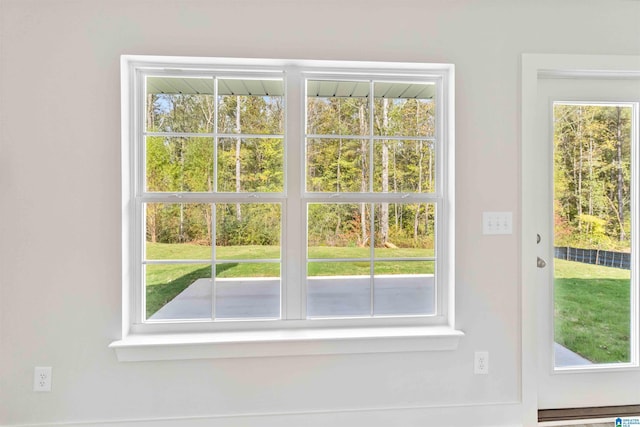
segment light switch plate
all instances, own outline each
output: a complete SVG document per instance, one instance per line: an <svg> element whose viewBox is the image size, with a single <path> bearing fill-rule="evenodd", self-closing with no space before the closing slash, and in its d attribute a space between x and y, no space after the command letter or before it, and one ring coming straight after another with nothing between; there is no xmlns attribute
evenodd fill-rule
<svg viewBox="0 0 640 427"><path fill-rule="evenodd" d="M483 212L483 234L487 235L512 234L512 212Z"/></svg>

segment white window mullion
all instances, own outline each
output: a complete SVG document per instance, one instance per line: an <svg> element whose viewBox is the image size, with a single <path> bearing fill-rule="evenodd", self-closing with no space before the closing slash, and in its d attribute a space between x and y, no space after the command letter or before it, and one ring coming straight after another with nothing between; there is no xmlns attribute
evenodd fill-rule
<svg viewBox="0 0 640 427"><path fill-rule="evenodd" d="M442 316L452 321L453 313L454 295L450 292L452 287L448 285L454 281L454 271L450 264L454 258L454 228L455 214L452 208L453 204L453 189L455 165L453 161L453 146L445 141L452 141L453 123L448 121L452 118L448 112L453 108L453 92L449 90L448 74L444 74L439 81L436 93L436 129L435 133L436 139L435 145L436 155L436 193L440 196L435 208L435 235L436 243L435 247L436 263L436 315Z"/></svg>
<svg viewBox="0 0 640 427"><path fill-rule="evenodd" d="M282 248L281 297L282 304L281 308L282 318L291 320L304 318L306 310L305 299L306 264L304 260L306 256L306 249L304 245L306 238L306 217L301 197L304 190L304 124L305 116L304 112L305 104L303 100L305 92L302 88L303 80L299 71L294 68L289 68L286 74L285 87L285 189L287 200L283 206Z"/></svg>
<svg viewBox="0 0 640 427"><path fill-rule="evenodd" d="M140 196L146 189L146 141L144 134L147 125L145 111L146 96L146 79L142 78L143 72L137 71L134 85L135 90L134 97L131 107L133 114L134 143L132 152L133 160L130 170L133 180L131 189L134 200L131 207L133 212L133 221L134 225L132 248L134 256L133 271L134 280L143 285L131 292L130 296L133 309L132 315L135 322L142 323L146 318L146 267L142 265L142 261L146 256L145 234L146 226L146 210Z"/></svg>
<svg viewBox="0 0 640 427"><path fill-rule="evenodd" d="M374 101L375 89L375 83L371 80L369 83L369 97L368 101L369 105L369 186L369 192L374 192L374 157L375 153L374 126L374 111L375 105ZM375 203L370 203L370 235L369 239L370 249L370 275L369 279L370 295L370 316L374 317L375 297L374 289L375 283L374 279L375 275L375 243L374 239L375 227Z"/></svg>
<svg viewBox="0 0 640 427"><path fill-rule="evenodd" d="M212 203L211 206L212 211L211 216L212 225L211 228L212 232L211 241L211 284L212 288L211 297L211 319L215 321L216 317L216 295L217 291L216 280L217 273L216 254L216 247L217 243L216 240L217 234L216 230L217 214L217 207L215 203Z"/></svg>
<svg viewBox="0 0 640 427"><path fill-rule="evenodd" d="M217 233L216 229L217 217L217 204L214 202L210 204L212 210L211 215L211 275L211 318L214 322L216 318L216 301L217 287L216 278L217 274L216 253L216 241ZM218 96L218 77L213 77L214 106L213 129L213 167L213 180L212 187L214 192L217 192L218 188L218 111L219 107Z"/></svg>

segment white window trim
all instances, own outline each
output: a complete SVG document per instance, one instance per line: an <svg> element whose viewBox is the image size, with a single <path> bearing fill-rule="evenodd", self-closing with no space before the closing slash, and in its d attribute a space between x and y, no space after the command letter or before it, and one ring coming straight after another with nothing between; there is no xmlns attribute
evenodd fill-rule
<svg viewBox="0 0 640 427"><path fill-rule="evenodd" d="M122 338L110 344L120 361L127 361L321 354L448 350L455 349L463 333L455 329L454 292L454 139L454 65L447 64L365 62L168 57L125 55L121 59L122 133ZM308 75L354 75L387 78L391 75L400 79L429 75L441 79L439 98L445 106L440 108L437 139L441 140L436 175L439 179L438 222L445 224L439 228L436 252L438 260L437 311L436 316L408 317L297 320L305 317L304 287L286 285L286 278L304 276L304 266L289 262L287 270L283 269L282 321L181 321L145 323L141 321L140 291L136 279L141 252L140 243L134 238L141 225L134 201L136 187L142 189L136 169L139 153L134 139L141 125L135 102L144 89L134 83L139 68L174 71L177 67L198 70L228 70L237 76L237 69L268 74L286 71L288 90L305 92L302 70ZM304 150L301 144L291 144L292 137L304 142L304 105L293 105L286 100L285 134L285 176L300 176L300 180L286 179L285 194L295 194L299 203L288 203L302 209L302 199L320 198L324 195L304 195ZM283 229L283 247L287 250L302 250L306 244L305 238L287 240L287 231ZM350 200L348 195L336 195L331 201ZM264 199L282 199L282 194ZM286 161L289 157L300 161ZM300 230L303 224L295 224Z"/></svg>

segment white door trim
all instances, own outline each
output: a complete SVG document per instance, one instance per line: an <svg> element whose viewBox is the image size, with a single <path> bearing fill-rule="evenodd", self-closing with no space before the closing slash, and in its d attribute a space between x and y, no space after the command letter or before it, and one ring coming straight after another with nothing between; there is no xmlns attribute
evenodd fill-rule
<svg viewBox="0 0 640 427"><path fill-rule="evenodd" d="M537 324L536 288L538 273L536 265L537 250L535 237L537 232L534 211L534 202L536 198L535 172L533 164L526 159L534 159L535 150L536 102L539 79L550 76L564 76L568 77L585 76L607 78L634 78L640 71L640 56L578 55L550 54L523 54L521 60L521 156L520 160L521 178L521 198L520 202L521 222L521 311L522 343L521 352L522 374L521 380L523 408L523 426L537 426L538 394L537 372L538 368Z"/></svg>

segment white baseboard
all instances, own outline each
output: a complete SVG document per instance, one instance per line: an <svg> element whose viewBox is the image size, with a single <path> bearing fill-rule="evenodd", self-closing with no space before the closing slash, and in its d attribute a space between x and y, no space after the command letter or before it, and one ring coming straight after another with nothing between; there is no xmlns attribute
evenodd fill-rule
<svg viewBox="0 0 640 427"><path fill-rule="evenodd" d="M2 427L254 427L344 427L387 427L391 426L406 427L522 427L522 408L520 404L496 404L490 405L435 407L430 408L418 407L374 409L358 409L327 411L316 411L281 413L239 414L161 418L122 419L26 424L10 424Z"/></svg>

